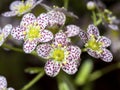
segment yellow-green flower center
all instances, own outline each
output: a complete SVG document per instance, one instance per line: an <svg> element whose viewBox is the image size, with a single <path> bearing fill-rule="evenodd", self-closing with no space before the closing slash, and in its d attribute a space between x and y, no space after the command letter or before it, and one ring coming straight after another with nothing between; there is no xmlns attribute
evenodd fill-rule
<svg viewBox="0 0 120 90"><path fill-rule="evenodd" d="M85 45L86 48L89 48L100 53L102 52L101 48L102 44L101 42L97 42L94 36L95 35L91 35L90 39L88 41Z"/></svg>
<svg viewBox="0 0 120 90"><path fill-rule="evenodd" d="M30 3L25 3L27 4L22 4L18 6L18 13L21 14L25 12L31 8L32 6L32 4ZM23 1L23 3L24 3L24 2Z"/></svg>
<svg viewBox="0 0 120 90"><path fill-rule="evenodd" d="M55 51L52 52L52 57L54 60L61 61L63 60L65 55L64 54L64 50L60 49L61 48L57 48L53 50Z"/></svg>
<svg viewBox="0 0 120 90"><path fill-rule="evenodd" d="M40 26L33 25L29 25L28 27L27 38L32 40L33 39L41 37L40 32Z"/></svg>

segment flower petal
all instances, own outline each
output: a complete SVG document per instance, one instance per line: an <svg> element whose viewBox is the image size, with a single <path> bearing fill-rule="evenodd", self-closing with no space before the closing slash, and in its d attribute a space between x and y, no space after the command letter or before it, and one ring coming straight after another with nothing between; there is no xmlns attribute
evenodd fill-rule
<svg viewBox="0 0 120 90"><path fill-rule="evenodd" d="M51 46L50 44L39 44L41 45L37 46L37 50L36 48L38 56L39 56L43 58L47 59L47 57L48 57L52 47Z"/></svg>
<svg viewBox="0 0 120 90"><path fill-rule="evenodd" d="M31 4L32 5L32 9L33 8L37 5L41 3L43 0L26 0L25 3L26 4Z"/></svg>
<svg viewBox="0 0 120 90"><path fill-rule="evenodd" d="M69 51L68 56L66 59L67 60L71 60L69 61L75 60L79 60L80 58L81 53L81 49L79 47L75 46L71 46L73 45L67 47L67 49L68 53Z"/></svg>
<svg viewBox="0 0 120 90"><path fill-rule="evenodd" d="M118 25L114 24L108 24L108 27L113 30L119 30L119 29Z"/></svg>
<svg viewBox="0 0 120 90"><path fill-rule="evenodd" d="M37 17L37 21L39 25L40 27L41 25L41 29L44 29L48 24L48 18L47 14L43 13L41 14Z"/></svg>
<svg viewBox="0 0 120 90"><path fill-rule="evenodd" d="M111 40L104 36L103 36L99 38L98 37L98 42L101 42L102 43L102 47L107 47L111 45Z"/></svg>
<svg viewBox="0 0 120 90"><path fill-rule="evenodd" d="M74 14L74 13L69 11L65 8L64 7L60 8L59 7L55 7L54 10L61 11L62 12L67 16L72 17L78 19L78 16Z"/></svg>
<svg viewBox="0 0 120 90"><path fill-rule="evenodd" d="M2 13L2 16L7 17L12 17L17 15L17 12L15 11L9 11Z"/></svg>
<svg viewBox="0 0 120 90"><path fill-rule="evenodd" d="M54 43L56 45L61 44L63 46L67 45L70 41L71 40L67 38L66 34L61 31L55 34Z"/></svg>
<svg viewBox="0 0 120 90"><path fill-rule="evenodd" d="M35 6L39 4L42 4L40 3L44 0L38 0L35 4Z"/></svg>
<svg viewBox="0 0 120 90"><path fill-rule="evenodd" d="M4 76L0 76L0 90L2 89L2 90L6 88L7 88L7 81L5 77Z"/></svg>
<svg viewBox="0 0 120 90"><path fill-rule="evenodd" d="M103 51L100 57L103 61L107 62L111 62L113 58L113 57L112 53L108 50L107 49L103 49Z"/></svg>
<svg viewBox="0 0 120 90"><path fill-rule="evenodd" d="M59 63L54 61L55 60L48 60L47 63L46 62L44 69L45 67L45 70L46 74L52 77L54 77L59 73L60 69L60 64Z"/></svg>
<svg viewBox="0 0 120 90"><path fill-rule="evenodd" d="M99 58L100 56L100 54L99 54L95 51L91 49L87 49L88 54L93 57L95 58Z"/></svg>
<svg viewBox="0 0 120 90"><path fill-rule="evenodd" d="M14 88L10 87L6 90L16 90Z"/></svg>
<svg viewBox="0 0 120 90"><path fill-rule="evenodd" d="M26 5L30 5L33 6L36 2L38 0L26 0L25 3Z"/></svg>
<svg viewBox="0 0 120 90"><path fill-rule="evenodd" d="M66 33L68 37L72 37L78 35L80 31L80 28L78 26L74 25L68 25L66 28L67 31L64 33Z"/></svg>
<svg viewBox="0 0 120 90"><path fill-rule="evenodd" d="M18 7L22 5L23 7L24 3L21 1L16 1L12 2L10 6L10 10L14 10L12 11L18 10Z"/></svg>
<svg viewBox="0 0 120 90"><path fill-rule="evenodd" d="M85 43L89 40L88 39L86 32L85 32L81 30L80 29L79 36L84 43Z"/></svg>
<svg viewBox="0 0 120 90"><path fill-rule="evenodd" d="M26 29L23 27L18 27L20 26L16 27L11 30L11 34L13 37L14 38L18 40L21 40L25 38L26 34L24 33L26 33Z"/></svg>
<svg viewBox="0 0 120 90"><path fill-rule="evenodd" d="M79 65L80 64L76 61L78 60L71 60L73 61L69 61L64 64L63 62L62 67L63 71L64 71L69 74L71 75L76 73L78 69L77 69Z"/></svg>
<svg viewBox="0 0 120 90"><path fill-rule="evenodd" d="M99 31L97 27L96 27L92 24L90 24L87 29L88 37L90 38L91 35L95 35L93 36L97 37L99 36Z"/></svg>
<svg viewBox="0 0 120 90"><path fill-rule="evenodd" d="M35 14L29 13L24 15L20 24L20 26L26 27L30 24L32 24L36 21L36 17L33 15Z"/></svg>
<svg viewBox="0 0 120 90"><path fill-rule="evenodd" d="M66 18L63 12L58 12L60 11L51 10L53 11L48 12L49 24L49 26L58 25L64 25L64 24L66 20Z"/></svg>
<svg viewBox="0 0 120 90"><path fill-rule="evenodd" d="M12 25L10 24L6 24L8 25L5 25L2 31L4 35L4 39L5 38L9 35L12 28Z"/></svg>
<svg viewBox="0 0 120 90"><path fill-rule="evenodd" d="M27 40L24 42L23 49L25 53L30 53L36 48L37 44L37 40Z"/></svg>
<svg viewBox="0 0 120 90"><path fill-rule="evenodd" d="M39 42L47 42L53 39L53 36L52 32L51 32L47 30L45 30L41 31L40 35L41 33L41 39L40 37Z"/></svg>

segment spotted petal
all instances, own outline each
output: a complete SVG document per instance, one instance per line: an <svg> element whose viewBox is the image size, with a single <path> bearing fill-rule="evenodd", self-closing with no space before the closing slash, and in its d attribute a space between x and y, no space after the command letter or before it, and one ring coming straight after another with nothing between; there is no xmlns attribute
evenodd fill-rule
<svg viewBox="0 0 120 90"><path fill-rule="evenodd" d="M29 13L24 15L20 24L21 26L25 27L29 25L29 24L33 24L36 20L36 17L33 15L35 14Z"/></svg>
<svg viewBox="0 0 120 90"><path fill-rule="evenodd" d="M47 42L53 39L53 35L52 32L51 32L48 30L43 30L42 32L41 30L41 34L40 32L41 36L39 40L39 42Z"/></svg>
<svg viewBox="0 0 120 90"><path fill-rule="evenodd" d="M69 61L64 64L63 62L62 67L63 71L64 71L69 74L71 75L76 73L78 69L77 70L79 63L75 60L71 60L73 61Z"/></svg>
<svg viewBox="0 0 120 90"><path fill-rule="evenodd" d="M45 67L45 70L46 74L52 77L54 77L59 73L60 69L60 64L59 63L54 61L55 60L48 60L47 63L46 62L44 69Z"/></svg>
<svg viewBox="0 0 120 90"><path fill-rule="evenodd" d="M99 42L103 43L102 44L102 47L107 47L111 45L111 40L106 37L103 36L99 38L98 41Z"/></svg>
<svg viewBox="0 0 120 90"><path fill-rule="evenodd" d="M12 2L10 6L10 10L14 10L12 11L18 10L18 7L22 5L23 7L24 3L21 1L16 1Z"/></svg>
<svg viewBox="0 0 120 90"><path fill-rule="evenodd" d="M26 34L26 29L23 27L16 27L11 30L11 34L13 37L14 38L18 40L21 40L25 38Z"/></svg>
<svg viewBox="0 0 120 90"><path fill-rule="evenodd" d="M99 31L97 27L96 27L92 24L90 24L87 29L88 37L90 38L91 35L95 35L93 36L97 37L99 36Z"/></svg>
<svg viewBox="0 0 120 90"><path fill-rule="evenodd" d="M17 14L17 12L15 11L8 11L3 13L2 12L2 16L6 17L10 17L18 15Z"/></svg>
<svg viewBox="0 0 120 90"><path fill-rule="evenodd" d="M23 49L25 53L30 53L36 48L37 44L37 40L27 40L24 42Z"/></svg>
<svg viewBox="0 0 120 90"><path fill-rule="evenodd" d="M2 31L3 31L4 37L5 38L9 35L12 28L12 25L10 24L9 24L5 25L5 26Z"/></svg>
<svg viewBox="0 0 120 90"><path fill-rule="evenodd" d="M5 77L4 76L0 76L0 90L2 89L2 90L6 88L7 88L7 81Z"/></svg>
<svg viewBox="0 0 120 90"><path fill-rule="evenodd" d="M70 41L67 37L66 34L61 31L55 34L54 42L55 40L55 45L61 44L63 46L67 45Z"/></svg>
<svg viewBox="0 0 120 90"><path fill-rule="evenodd" d="M100 56L100 54L95 51L91 49L88 49L87 51L89 55L95 58L99 58Z"/></svg>
<svg viewBox="0 0 120 90"><path fill-rule="evenodd" d="M71 60L69 61L75 60L79 60L80 59L81 51L79 47L75 46L71 46L73 45L69 46L68 45L67 49L69 53L68 54L68 58L67 56L66 60Z"/></svg>
<svg viewBox="0 0 120 90"><path fill-rule="evenodd" d="M41 44L38 46L37 47L36 51L37 49L37 53L40 57L48 59L46 58L48 57L52 47L51 46L50 44Z"/></svg>
<svg viewBox="0 0 120 90"><path fill-rule="evenodd" d="M37 21L39 25L41 28L42 29L44 29L48 24L48 18L47 14L43 13L41 14L37 17Z"/></svg>
<svg viewBox="0 0 120 90"><path fill-rule="evenodd" d="M64 14L64 13L57 11L53 10L49 12L48 11L49 24L49 26L58 25L64 25L66 18Z"/></svg>
<svg viewBox="0 0 120 90"><path fill-rule="evenodd" d="M103 61L107 62L111 62L113 58L113 57L112 53L108 50L107 49L103 49L103 51L100 57Z"/></svg>
<svg viewBox="0 0 120 90"><path fill-rule="evenodd" d="M74 25L68 25L66 28L66 32L64 33L66 33L68 37L72 37L78 35L80 31L80 28L78 26Z"/></svg>
<svg viewBox="0 0 120 90"><path fill-rule="evenodd" d="M79 36L84 43L85 43L89 40L88 39L86 32L85 32L81 30L80 31Z"/></svg>

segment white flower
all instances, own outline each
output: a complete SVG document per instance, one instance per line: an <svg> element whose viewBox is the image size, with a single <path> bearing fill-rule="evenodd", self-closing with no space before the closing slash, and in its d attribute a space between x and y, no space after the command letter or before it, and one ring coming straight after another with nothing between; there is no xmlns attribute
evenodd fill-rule
<svg viewBox="0 0 120 90"><path fill-rule="evenodd" d="M15 90L15 89L11 87L7 88L7 81L5 77L4 76L0 76L0 90Z"/></svg>
<svg viewBox="0 0 120 90"><path fill-rule="evenodd" d="M78 69L77 69L79 65L80 57L81 53L81 49L79 47L71 45L68 45L70 42L67 37L65 33L61 32L58 32L55 36L54 40L52 44L44 44L38 45L37 50L38 55L43 58L48 59L47 64L46 62L44 69L45 67L45 70L46 74L52 77L54 77L59 73L60 69L61 67L62 69L62 70L69 74L71 74L71 75L76 73Z"/></svg>
<svg viewBox="0 0 120 90"><path fill-rule="evenodd" d="M112 53L108 50L105 48L111 45L111 40L104 36L100 36L99 33L99 31L97 27L96 27L92 24L88 26L87 33L81 30L79 35L81 39L82 39L85 44L85 49L87 50L88 54L95 58L99 58L106 62L111 62L113 58L113 57Z"/></svg>
<svg viewBox="0 0 120 90"><path fill-rule="evenodd" d="M15 39L19 40L23 40L25 41L24 44L23 48L26 53L30 53L34 50L37 45L37 43L42 42L46 42L50 41L53 37L52 31L51 33L49 30L45 30L45 28L48 24L48 19L46 14L45 13L39 14L41 15L36 18L32 13L27 13L29 14L24 15L20 24L21 25L17 27L12 29L11 34Z"/></svg>
<svg viewBox="0 0 120 90"><path fill-rule="evenodd" d="M2 15L6 17L10 17L18 15L19 16L28 12L31 10L37 5L43 1L44 0L37 0L39 1L33 0L29 0L23 1L24 0L20 1L15 1L11 3L10 8L11 11L8 11L2 14Z"/></svg>

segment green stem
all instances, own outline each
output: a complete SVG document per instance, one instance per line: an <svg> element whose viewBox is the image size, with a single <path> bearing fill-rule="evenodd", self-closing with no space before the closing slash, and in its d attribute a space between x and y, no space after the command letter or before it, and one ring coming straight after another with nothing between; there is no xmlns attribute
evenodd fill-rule
<svg viewBox="0 0 120 90"><path fill-rule="evenodd" d="M96 20L97 20L95 12L96 11L92 11L92 17L94 25L96 26Z"/></svg>
<svg viewBox="0 0 120 90"><path fill-rule="evenodd" d="M23 53L23 50L18 48L16 48L6 44L3 44L2 47L5 48L9 49L14 51Z"/></svg>
<svg viewBox="0 0 120 90"><path fill-rule="evenodd" d="M24 86L21 90L27 90L32 86L41 78L42 78L42 77L45 73L43 72L45 71L41 72L34 78L33 77L33 81L32 79L28 84Z"/></svg>
<svg viewBox="0 0 120 90"><path fill-rule="evenodd" d="M119 68L120 70L120 63L117 63L113 64L100 70L98 70L94 72L90 75L89 81L93 81L97 79L110 72L114 70Z"/></svg>
<svg viewBox="0 0 120 90"><path fill-rule="evenodd" d="M67 75L63 72L61 71L57 77L58 82L60 85L60 81L66 83L67 87L65 87L69 89L67 90L76 90L75 85L74 86L73 82L68 75ZM59 87L59 89L60 89L60 88Z"/></svg>
<svg viewBox="0 0 120 90"><path fill-rule="evenodd" d="M68 8L68 6L69 0L64 0L64 6L67 10Z"/></svg>
<svg viewBox="0 0 120 90"><path fill-rule="evenodd" d="M24 53L25 52L21 49L14 47L11 46L6 44L3 44L2 47L5 48L18 52ZM34 52L31 52L33 53L29 53L35 56L36 56L38 55Z"/></svg>
<svg viewBox="0 0 120 90"><path fill-rule="evenodd" d="M2 47L5 48L18 52L23 53L25 52L21 49L14 47L11 46L6 44L3 44ZM44 62L47 60L40 58L34 50L31 54L30 52L29 54L39 57L39 59Z"/></svg>

